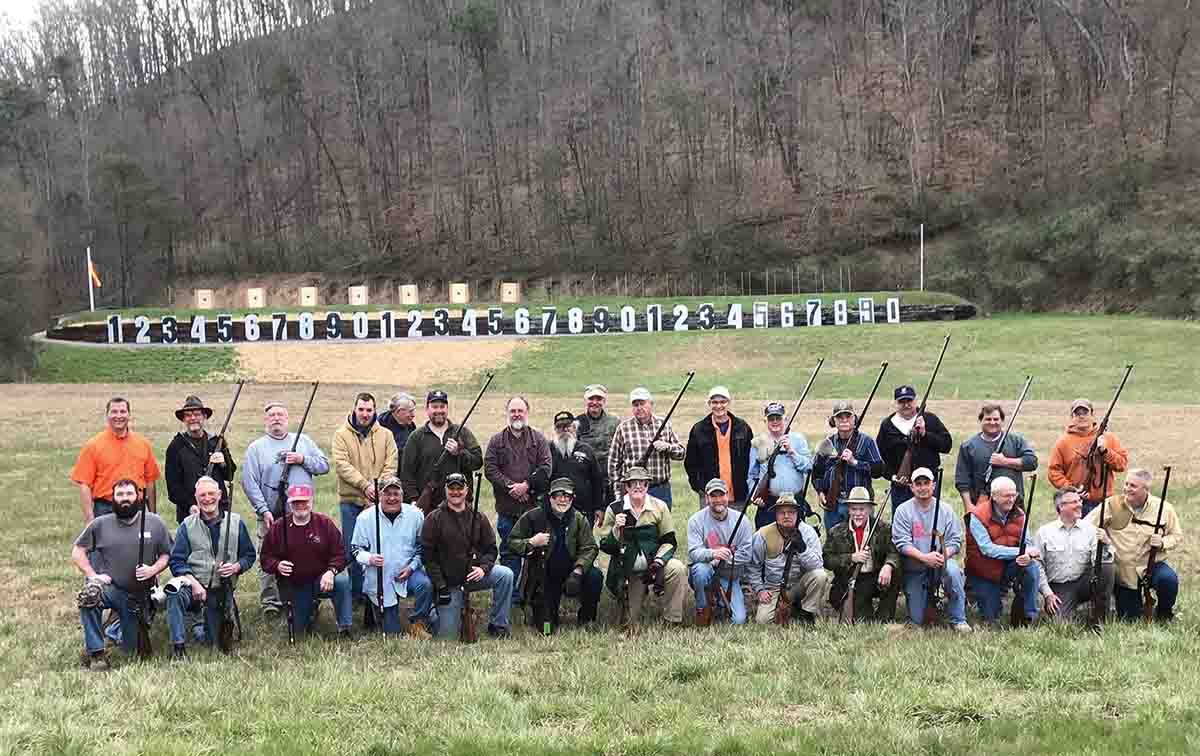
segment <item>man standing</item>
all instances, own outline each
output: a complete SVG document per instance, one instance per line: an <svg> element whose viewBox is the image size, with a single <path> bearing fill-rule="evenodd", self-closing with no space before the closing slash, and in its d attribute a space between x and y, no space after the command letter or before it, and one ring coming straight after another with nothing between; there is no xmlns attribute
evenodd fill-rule
<svg viewBox="0 0 1200 756"><path fill-rule="evenodd" d="M416 501L428 490L427 505L423 511L427 517L444 499L444 482L449 474L457 473L465 477L483 466L483 453L472 431L448 421L448 396L444 390L435 389L428 392L426 400L427 423L412 432L405 445L401 466L401 478L407 500Z"/></svg>
<svg viewBox="0 0 1200 756"><path fill-rule="evenodd" d="M316 606L320 599L331 599L334 605L338 638L351 640L352 604L349 576L343 572L347 562L341 534L331 517L313 511L313 488L306 483L288 486L287 497L290 513L277 519L271 527L263 543L261 561L264 570L286 580L292 593L297 630L307 633L311 632L316 618ZM285 527L287 544L285 549Z"/></svg>
<svg viewBox="0 0 1200 756"><path fill-rule="evenodd" d="M220 505L223 510L230 507L228 482L233 480L236 468L225 439L210 436L205 429L205 423L214 413L196 396L188 396L181 408L175 411L175 416L184 424L184 430L177 433L166 450L164 467L169 500L175 505L175 516L178 523L197 511L194 496L197 481L206 474L218 483L220 495ZM213 465L211 475L207 471L209 463Z"/></svg>
<svg viewBox="0 0 1200 756"><path fill-rule="evenodd" d="M747 571L757 603L755 623L768 624L775 622L781 592L785 594L781 599L797 609L794 616L801 624L812 625L829 589L829 576L823 566L820 541L813 527L799 520L799 504L791 493L781 493L774 508L776 522L759 529L753 537L750 560Z"/></svg>
<svg viewBox="0 0 1200 756"><path fill-rule="evenodd" d="M1094 417L1092 403L1085 398L1077 398L1071 405L1071 417L1064 433L1056 442L1053 448L1047 472L1050 483L1058 489L1074 487L1082 491L1084 499L1082 512L1085 517L1114 491L1114 472L1123 472L1128 468L1129 454L1115 435L1108 431L1097 438L1099 427ZM1092 466L1087 456L1094 440L1100 463Z"/></svg>
<svg viewBox="0 0 1200 756"><path fill-rule="evenodd" d="M1178 576L1166 560L1182 544L1183 534L1176 511L1169 501L1163 503L1161 532L1154 530L1160 499L1148 492L1153 475L1146 469L1134 468L1126 475L1122 494L1109 498L1105 506L1105 520L1100 524L1098 511L1087 516L1087 523L1107 530L1115 554L1116 576L1116 602L1118 618L1125 620L1137 620L1143 613L1143 599L1139 581L1144 577L1151 548L1157 548L1156 557L1150 576L1150 582L1157 598L1155 618L1160 621L1174 620L1173 608L1176 602L1179 586Z"/></svg>
<svg viewBox="0 0 1200 756"><path fill-rule="evenodd" d="M351 540L351 555L364 571L363 592L375 613L375 625L388 634L400 633L400 599L412 596L415 604L409 614L409 636L422 640L432 638L429 631L433 601L432 585L423 567L420 536L425 518L417 507L403 502L403 488L398 477L389 475L381 480L379 525L379 543L376 542L376 507L365 508L357 517ZM379 605L379 568L383 570L383 606Z"/></svg>
<svg viewBox="0 0 1200 756"><path fill-rule="evenodd" d="M528 426L529 403L522 397L513 396L506 405L507 427L493 436L489 441L484 459L485 476L493 487L497 517L496 525L500 541L500 562L513 572L514 587L520 583L521 558L509 551L507 541L515 522L527 511L538 506L539 498L547 491L552 467L552 458L549 444L542 434ZM514 602L521 597L514 591Z"/></svg>
<svg viewBox="0 0 1200 756"><path fill-rule="evenodd" d="M741 581L745 566L750 560L753 529L748 521L738 523L739 513L730 511L727 482L715 476L705 486L706 506L690 517L687 526L689 569L689 583L694 592L697 626L707 626L711 624L715 607L709 603L710 596L726 605L732 624L739 625L746 623L747 615Z"/></svg>
<svg viewBox="0 0 1200 756"><path fill-rule="evenodd" d="M228 579L230 584L226 601L233 602L238 576L250 569L256 559L256 551L241 516L233 512L223 515L220 506L221 491L217 480L204 476L195 484L194 495L198 511L185 517L177 530L169 564L172 573L179 580L177 590L167 593L167 621L175 658L184 658L186 641L184 615L196 606L205 606L205 634L208 644L217 643L217 629L221 620L218 603L212 595L223 590L222 581Z"/></svg>
<svg viewBox="0 0 1200 756"><path fill-rule="evenodd" d="M684 463L690 486L699 496L701 504L705 503L705 485L714 477L720 477L725 483L727 491L732 497L729 502L739 510L745 507L749 497L747 486L748 469L753 433L749 425L729 411L731 399L729 388L716 386L709 391L708 400L710 414L696 423L690 430Z"/></svg>
<svg viewBox="0 0 1200 756"><path fill-rule="evenodd" d="M753 436L750 453L747 486L751 496L756 491L763 474L769 477L762 497L751 502L755 507L755 530L765 527L775 522L773 508L778 496L785 492L797 493L804 490L805 475L812 469L812 463L806 437L798 431L785 431L785 407L781 402L768 402L764 409L768 434ZM801 511L801 520L805 520L813 513ZM780 451L772 463L771 456L777 447ZM807 508L807 502L798 502L802 509Z"/></svg>
<svg viewBox="0 0 1200 756"><path fill-rule="evenodd" d="M396 475L400 475L400 463L408 439L416 427L414 420L415 410L415 399L407 393L402 392L393 396L389 403L389 410L379 415L379 424L391 432L393 436L398 455Z"/></svg>
<svg viewBox="0 0 1200 756"><path fill-rule="evenodd" d="M893 515L899 505L913 497L910 481L899 474L903 459L910 445L913 450L911 461L911 470L920 467L937 470L941 465L941 454L949 453L952 447L952 436L937 416L930 411L918 415L917 391L910 385L902 385L894 390L895 411L881 422L876 440L879 452L884 462L884 473L891 481L890 495Z"/></svg>
<svg viewBox="0 0 1200 756"><path fill-rule="evenodd" d="M609 452L608 465L608 479L615 486L617 481L624 481L629 469L638 465L663 419L653 415L653 397L647 389L639 386L630 393L632 416L620 422L615 433ZM669 423L653 444L653 449L648 456L643 470L652 476L648 495L666 504L668 510L672 505L671 482L671 460L684 460L686 451Z"/></svg>
<svg viewBox="0 0 1200 756"><path fill-rule="evenodd" d="M104 637L101 631L101 609L114 609L120 618L122 645L127 654L135 649L139 625L129 596L142 584L152 581L167 565L171 546L169 534L161 519L154 513L145 512L143 560L153 560L148 564L138 562L141 510L137 486L133 480L121 479L112 484L113 512L90 519L74 543L71 557L76 567L86 578L89 587L80 595L80 615L89 667L96 671L107 670L109 665L104 657Z"/></svg>
<svg viewBox="0 0 1200 756"><path fill-rule="evenodd" d="M113 512L114 482L124 479L131 480L137 489L145 492L145 501L149 512L155 512L157 500L155 482L160 476L160 471L150 444L144 437L130 429L131 409L129 401L121 397L112 397L106 404L106 428L84 444L69 477L78 485L84 525L89 524L95 517Z"/></svg>
<svg viewBox="0 0 1200 756"><path fill-rule="evenodd" d="M535 608L531 624L541 630L548 621L552 632L557 629L562 596L578 596L580 601L577 623L578 627L585 627L596 620L598 606L603 586L603 573L593 565L599 551L592 532L592 520L572 506L575 498L574 485L570 479L563 477L551 481L548 502L542 506L527 511L517 522L511 532L508 545L511 552L526 559L527 585L539 584L533 594L525 593L524 601Z"/></svg>
<svg viewBox="0 0 1200 756"><path fill-rule="evenodd" d="M552 459L551 479L566 478L572 482L574 507L598 528L603 516L603 511L608 502L606 498L606 480L594 450L589 446L576 438L576 420L569 411L560 411L554 416L555 438L550 446Z"/></svg>
<svg viewBox="0 0 1200 756"><path fill-rule="evenodd" d="M882 475L884 466L874 439L863 433L855 433L856 417L853 404L848 401L839 401L834 403L828 423L837 430L821 442L817 449L812 469L813 487L817 490L819 499L825 509L824 521L826 532L849 517L845 498L853 487L863 487L873 496L871 480ZM839 458L845 463L845 472L837 502L827 501L833 479L837 470Z"/></svg>
<svg viewBox="0 0 1200 756"><path fill-rule="evenodd" d="M398 468L398 457L393 434L376 422L375 399L369 392L356 395L354 407L344 423L335 433L332 440L332 453L338 481L338 494L340 502L341 531L344 539L343 547L346 554L351 555L351 542L358 517L368 503L377 501L375 481ZM357 603L363 603L363 567L352 558L349 564L352 598ZM364 614L364 622L369 628L373 623L374 615L368 610Z"/></svg>
<svg viewBox="0 0 1200 756"><path fill-rule="evenodd" d="M1019 433L1011 432L1004 438L1003 450L997 447L1003 434L1004 408L998 403L988 402L982 405L978 415L982 431L960 445L955 471L955 486L962 498L965 511L972 509L981 495L988 492L990 483L986 478L989 465L992 470L992 478L1004 477L1014 481L1018 497L1023 499L1023 472L1031 472L1037 469L1038 459L1033 447Z"/></svg>
<svg viewBox="0 0 1200 756"><path fill-rule="evenodd" d="M685 568L674 556L678 545L670 510L666 503L649 494L650 472L637 466L626 469L624 480L626 492L617 511L610 507L606 509L599 548L612 556L606 582L611 593L619 599L626 595L629 624L634 627L638 623L646 595L651 586L663 604L663 617L669 626L682 626L684 596Z"/></svg>
<svg viewBox="0 0 1200 756"><path fill-rule="evenodd" d="M620 419L606 412L607 390L605 386L600 384L591 384L585 388L584 396L586 404L585 412L577 416L577 436L579 441L588 445L594 452L601 471L605 478L605 489L600 495L606 503L616 497L613 483L608 477L608 461L610 448Z"/></svg>
<svg viewBox="0 0 1200 756"><path fill-rule="evenodd" d="M1034 535L1032 542L1040 553L1042 566L1040 589L1046 613L1059 621L1070 621L1076 607L1082 603L1101 601L1104 605L1104 617L1108 612L1109 598L1113 592L1115 572L1107 533L1093 524L1081 519L1082 497L1073 488L1056 492L1055 502L1059 518L1040 527ZM1093 596L1092 583L1096 548L1103 548L1099 592Z"/></svg>
<svg viewBox="0 0 1200 756"><path fill-rule="evenodd" d="M492 590L492 601L487 632L493 637L504 638L510 635L510 611L514 583L513 572L505 566L496 564L497 550L495 534L486 516L467 507L468 494L467 479L460 473L452 473L447 476L444 490L445 504L427 516L421 532L422 558L437 599L437 623L435 634L440 639L455 638L459 636L466 591Z"/></svg>
<svg viewBox="0 0 1200 756"><path fill-rule="evenodd" d="M258 552L262 553L264 539L274 523L284 513L279 505L280 483L286 471L289 485L305 485L312 489L314 476L326 474L329 470L328 460L320 448L306 435L302 434L297 443L295 434L288 431L289 416L287 408L280 402L270 401L264 407L265 435L251 443L247 449L243 466L242 487L257 516L256 537ZM264 612L269 616L277 616L282 606L275 577L260 560L261 575L260 600ZM294 442L297 450L291 451Z"/></svg>
<svg viewBox="0 0 1200 756"><path fill-rule="evenodd" d="M1041 578L1039 563L1040 551L1029 543L1024 554L1019 554L1019 546L1026 516L1025 511L1017 506L1016 484L1007 476L992 479L990 501L982 500L968 510L969 527L966 540L966 571L971 579L980 612L987 623L998 624L1003 596L1009 584L1016 580L1021 580L1024 617L1032 624L1038 613L1038 595Z"/></svg>
<svg viewBox="0 0 1200 756"><path fill-rule="evenodd" d="M965 618L965 596L963 572L954 558L961 551L963 540L962 523L947 502L940 502L936 524L933 517L935 505L933 472L926 468L918 468L911 476L914 497L896 509L893 520L892 535L894 546L904 559L904 588L911 625L921 626L924 620L930 579L944 589L946 594L946 611L955 630L963 633L973 631Z"/></svg>
<svg viewBox="0 0 1200 756"><path fill-rule="evenodd" d="M872 535L870 526L875 506L866 488L857 487L852 489L847 500L849 519L830 530L824 545L823 556L825 568L833 573L833 586L830 603L836 608L840 608L848 591L850 577L855 565L861 565L855 581L855 592L852 611L855 621L894 623L900 582L897 576L900 570L900 556L892 540L891 524L880 517L875 527L879 531ZM870 544L865 543L868 536L872 539Z"/></svg>

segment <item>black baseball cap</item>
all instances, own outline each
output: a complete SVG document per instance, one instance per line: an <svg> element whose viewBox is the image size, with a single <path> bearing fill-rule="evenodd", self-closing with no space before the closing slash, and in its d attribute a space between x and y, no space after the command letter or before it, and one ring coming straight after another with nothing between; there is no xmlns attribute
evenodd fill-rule
<svg viewBox="0 0 1200 756"><path fill-rule="evenodd" d="M428 405L435 402L448 403L448 394L443 390L439 389L435 389L428 392L426 399L426 405Z"/></svg>
<svg viewBox="0 0 1200 756"><path fill-rule="evenodd" d="M910 385L901 385L895 389L894 396L895 400L910 399L916 399L917 393L914 387Z"/></svg>
<svg viewBox="0 0 1200 756"><path fill-rule="evenodd" d="M468 482L466 477L460 473L450 473L445 480L445 484L447 487L454 486L467 486Z"/></svg>
<svg viewBox="0 0 1200 756"><path fill-rule="evenodd" d="M787 413L783 404L776 401L774 401L767 404L764 409L764 416L767 417L778 416L782 417Z"/></svg>
<svg viewBox="0 0 1200 756"><path fill-rule="evenodd" d="M571 412L563 410L565 411L560 411L555 414L553 419L553 423L556 428L561 424L569 424L575 421L574 415Z"/></svg>

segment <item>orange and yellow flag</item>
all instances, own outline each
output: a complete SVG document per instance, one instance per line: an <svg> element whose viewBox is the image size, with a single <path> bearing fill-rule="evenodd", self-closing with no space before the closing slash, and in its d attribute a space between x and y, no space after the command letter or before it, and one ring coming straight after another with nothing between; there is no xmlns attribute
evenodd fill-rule
<svg viewBox="0 0 1200 756"><path fill-rule="evenodd" d="M88 272L91 279L96 288L101 288L101 281L96 270L94 263L89 258L88 265Z"/></svg>

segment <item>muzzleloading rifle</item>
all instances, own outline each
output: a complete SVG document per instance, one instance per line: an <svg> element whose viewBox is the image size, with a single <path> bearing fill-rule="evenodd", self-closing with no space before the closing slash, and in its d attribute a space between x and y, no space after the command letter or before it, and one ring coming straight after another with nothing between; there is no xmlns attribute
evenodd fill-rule
<svg viewBox="0 0 1200 756"><path fill-rule="evenodd" d="M1026 380L1013 412L1009 416L1007 424L997 443L994 454L1003 454L1002 450L1005 442L1009 435L1025 399L1032 382L1031 374ZM993 464L989 464L985 472L983 489L975 499L975 504L990 503L991 499L990 486L994 472Z"/></svg>
<svg viewBox="0 0 1200 756"><path fill-rule="evenodd" d="M780 589L775 608L775 624L782 626L789 626L793 613L793 606L788 592L791 567L796 550L795 543L803 538L798 531L799 525L799 519L797 525L797 531L793 539L788 540L784 545L785 559Z"/></svg>
<svg viewBox="0 0 1200 756"><path fill-rule="evenodd" d="M375 498L375 512L374 516L375 532L375 552L382 555L384 551L381 538L381 524L382 492L379 487L380 479L376 478L374 482ZM384 578L384 565L379 565L376 569L377 585L376 596L379 616L378 623L381 632L383 628L384 604L384 592L383 588Z"/></svg>
<svg viewBox="0 0 1200 756"><path fill-rule="evenodd" d="M137 579L135 574L136 587L131 596L133 605L132 609L137 621L137 632L136 653L139 658L149 658L153 652L149 632L150 627L151 595L153 580L143 580ZM139 514L138 553L137 567L144 566L145 521L146 509L146 502L143 496Z"/></svg>
<svg viewBox="0 0 1200 756"><path fill-rule="evenodd" d="M775 477L774 468L777 458L780 453L783 439L787 439L795 419L817 376L823 365L824 360L822 356L818 361L795 406L786 424L780 442L775 445L764 467L764 471L756 482L754 488L750 493L749 500L759 506L766 498L769 492L770 480Z"/></svg>
<svg viewBox="0 0 1200 756"><path fill-rule="evenodd" d="M476 611L471 599L471 592L464 581L463 590L463 607L460 625L460 641L464 643L476 643L478 639L478 632ZM477 547L479 508L479 503L482 475L479 471L474 473L474 483L471 528L471 536L468 565L468 572L472 569L480 566L480 554Z"/></svg>
<svg viewBox="0 0 1200 756"><path fill-rule="evenodd" d="M920 439L914 426L907 435L907 448L895 476L907 486L913 469L913 458ZM922 396L922 400L915 417L922 417L925 413L928 400L950 341L950 334L946 335L939 357L935 365L925 392Z"/></svg>
<svg viewBox="0 0 1200 756"><path fill-rule="evenodd" d="M1024 613L1024 583L1022 574L1023 570L1018 567L1013 578L1013 597L1010 609L1010 625L1014 628L1028 626L1031 619ZM1026 497L1023 503L1023 513L1024 519L1018 549L1018 558L1026 553L1028 532L1031 515L1032 502L1036 486L1037 478L1036 474L1031 477Z"/></svg>
<svg viewBox="0 0 1200 756"><path fill-rule="evenodd" d="M1139 580L1139 587L1142 593L1143 605L1143 620L1147 623L1153 622L1156 608L1156 600L1152 582L1152 573L1159 548L1152 546L1149 551L1148 559L1146 568ZM1166 501L1171 470L1171 466L1166 466L1164 479L1155 523L1152 534L1158 534L1162 528L1162 519L1164 506Z"/></svg>
<svg viewBox="0 0 1200 756"><path fill-rule="evenodd" d="M215 449L223 454L227 460L224 469L228 470L228 448L225 439L225 435L231 419L233 415L244 384L244 380L239 380L236 386L235 393L229 410L222 424L220 431L214 438L216 442ZM206 466L204 475L211 478L215 464L210 459ZM221 485L223 495L227 484L232 491L232 482L223 480ZM232 505L232 497L230 493L230 508Z"/></svg>
<svg viewBox="0 0 1200 756"><path fill-rule="evenodd" d="M940 608L942 601L941 593L942 587L942 568L931 567L926 570L925 582L926 594L926 603L922 625L933 626L940 622ZM940 547L938 541L938 524L940 513L940 496L942 485L943 470L940 466L935 473L934 509L932 523L930 527L930 553L937 551L945 555L944 546L944 532L942 536L942 542Z"/></svg>
<svg viewBox="0 0 1200 756"><path fill-rule="evenodd" d="M1098 635L1101 634L1103 625L1106 621L1109 599L1107 594L1102 595L1103 591L1103 559L1105 544L1097 538L1092 571L1089 582L1090 592L1090 603L1089 622L1090 630ZM1108 532L1104 526L1105 522L1106 498L1101 501L1097 529Z"/></svg>
<svg viewBox="0 0 1200 756"><path fill-rule="evenodd" d="M854 610L856 583L862 568L863 562L853 564L851 569L847 584L846 592L839 611L839 624L854 625L856 620ZM862 549L870 554L877 531L885 506L880 504L876 513L869 525ZM882 569L882 565L876 565L876 569ZM853 538L853 534L850 530L850 537Z"/></svg>
<svg viewBox="0 0 1200 756"><path fill-rule="evenodd" d="M834 512L838 510L838 503L845 485L847 463L840 456L841 452L848 448L853 451L857 442L860 427L867 413L888 366L888 362L884 360L881 364L880 372L861 412L857 414L854 427L843 448L838 450L836 442L837 434L833 436L833 443L836 454L833 475L822 506L827 511Z"/></svg>
<svg viewBox="0 0 1200 756"><path fill-rule="evenodd" d="M283 470L277 488L277 498L274 509L282 520L282 537L285 562L289 554L288 538L289 524L289 508L287 502L287 491L291 468L285 457L283 461ZM277 584L286 609L288 637L289 645L295 645L295 621L294 600L290 578L280 575L277 579ZM314 381L311 393L291 447L291 453L295 453L297 449L320 383Z"/></svg>
<svg viewBox="0 0 1200 756"><path fill-rule="evenodd" d="M216 598L217 620L216 636L218 648L226 654L231 653L233 644L235 628L237 633L237 639L241 641L241 628L235 600L232 579L228 577L220 577ZM230 542L232 496L231 490L230 506L222 515L224 531L223 540L219 529L217 543L214 543L214 566L208 588L210 592L213 579L217 577L217 565L233 561L229 552Z"/></svg>
<svg viewBox="0 0 1200 756"><path fill-rule="evenodd" d="M1128 363L1123 377L1106 412L1099 425L1096 435L1091 444L1085 458L1087 470L1087 475L1084 485L1083 498L1088 499L1091 492L1098 482L1101 487L1101 499L1107 498L1108 470L1108 465L1105 459L1105 451L1099 448L1099 442L1106 432L1114 409L1134 366Z"/></svg>
<svg viewBox="0 0 1200 756"><path fill-rule="evenodd" d="M443 443L443 450L428 473L429 477L422 488L414 503L427 517L437 506L434 500L435 491L443 483L445 475L439 475L439 469L449 453L445 449ZM475 410L494 378L494 373L488 372L484 383L466 414L454 433L453 438L457 444L461 446L461 436Z"/></svg>

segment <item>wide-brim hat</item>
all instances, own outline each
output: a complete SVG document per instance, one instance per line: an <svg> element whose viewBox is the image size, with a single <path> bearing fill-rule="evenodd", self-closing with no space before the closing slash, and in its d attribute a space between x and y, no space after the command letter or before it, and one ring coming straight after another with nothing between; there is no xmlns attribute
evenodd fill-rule
<svg viewBox="0 0 1200 756"><path fill-rule="evenodd" d="M866 487L860 486L853 487L844 503L849 504L865 504L870 506L874 505L871 493Z"/></svg>
<svg viewBox="0 0 1200 756"><path fill-rule="evenodd" d="M178 420L182 421L184 413L191 410L201 410L204 414L206 419L211 418L214 410L204 405L200 398L194 395L189 395L182 406L174 412Z"/></svg>

